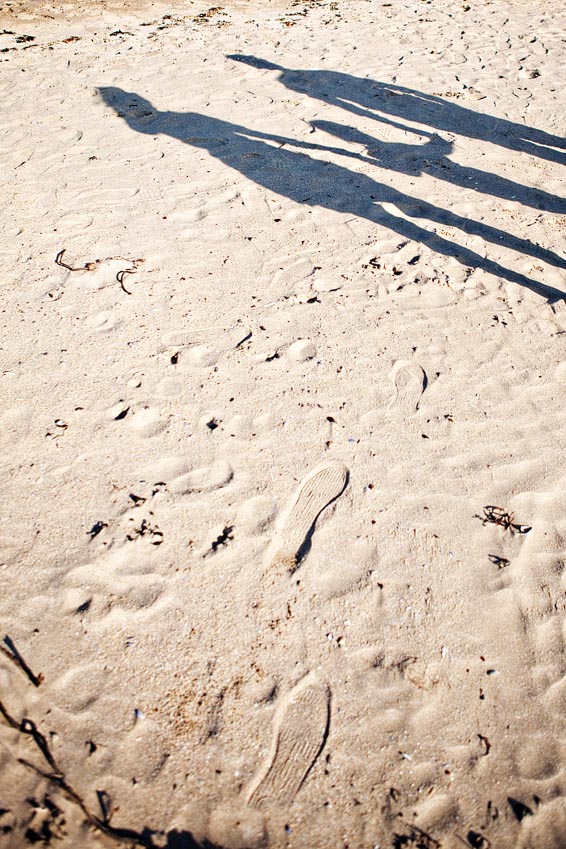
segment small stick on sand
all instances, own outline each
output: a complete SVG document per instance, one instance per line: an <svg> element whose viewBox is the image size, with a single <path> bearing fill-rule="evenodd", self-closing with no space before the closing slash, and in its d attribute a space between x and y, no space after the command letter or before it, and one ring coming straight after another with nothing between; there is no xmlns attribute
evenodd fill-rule
<svg viewBox="0 0 566 849"><path fill-rule="evenodd" d="M11 638L7 635L5 635L3 641L8 648L4 648L4 646L0 646L0 651L12 662L20 669L21 669L35 687L39 687L43 680L43 675L36 676L27 664Z"/></svg>

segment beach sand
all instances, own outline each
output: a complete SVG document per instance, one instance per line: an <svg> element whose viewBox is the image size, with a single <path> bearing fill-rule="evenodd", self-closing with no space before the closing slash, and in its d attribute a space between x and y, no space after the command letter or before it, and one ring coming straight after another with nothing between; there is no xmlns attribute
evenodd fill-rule
<svg viewBox="0 0 566 849"><path fill-rule="evenodd" d="M202 3L15 2L0 7L1 291L2 295L0 601L0 847L95 847L135 845L173 849L385 849L559 849L566 846L566 468L566 383L565 14L557 0L448 3L432 0L241 0L218 8Z"/></svg>

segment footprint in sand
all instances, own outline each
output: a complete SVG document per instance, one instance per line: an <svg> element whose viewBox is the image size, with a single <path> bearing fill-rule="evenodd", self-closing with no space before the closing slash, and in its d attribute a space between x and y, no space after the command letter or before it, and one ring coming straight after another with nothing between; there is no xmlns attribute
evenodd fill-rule
<svg viewBox="0 0 566 849"><path fill-rule="evenodd" d="M183 359L188 365L199 368L208 368L216 365L220 358L226 354L239 348L252 337L252 329L238 322L228 329L217 326L197 329L191 332L179 331L165 334L162 340L162 353L169 357L178 357L181 352Z"/></svg>
<svg viewBox="0 0 566 849"><path fill-rule="evenodd" d="M177 494L187 494L193 492L209 492L223 487L229 483L233 477L233 470L230 464L224 460L219 460L208 466L193 470L174 479L170 484L171 491Z"/></svg>
<svg viewBox="0 0 566 849"><path fill-rule="evenodd" d="M324 747L328 732L330 713L330 693L328 687L309 674L288 694L275 715L271 750L265 763L259 770L246 793L246 803L256 809L266 802L291 803Z"/></svg>
<svg viewBox="0 0 566 849"><path fill-rule="evenodd" d="M294 571L307 551L316 520L320 514L328 505L342 494L348 482L348 470L341 462L321 464L302 480L289 505L275 534L273 546L275 550L271 562L283 566L290 572Z"/></svg>
<svg viewBox="0 0 566 849"><path fill-rule="evenodd" d="M87 327L94 333L99 334L107 333L112 331L119 325L119 319L111 310L95 312L87 317L85 322Z"/></svg>
<svg viewBox="0 0 566 849"><path fill-rule="evenodd" d="M210 492L225 486L232 480L234 473L231 465L226 460L215 460L209 465L193 469L189 460L182 457L164 457L141 470L140 475L155 485L159 483L167 484L171 492L177 495L183 495L195 492Z"/></svg>
<svg viewBox="0 0 566 849"><path fill-rule="evenodd" d="M309 576L309 583L316 593L324 600L334 599L364 588L372 579L372 575L377 576L378 556L376 548L368 540L358 539L353 540L347 536L337 541L333 527L329 524L319 530L316 559L314 553ZM378 588L376 584L372 591L374 596Z"/></svg>
<svg viewBox="0 0 566 849"><path fill-rule="evenodd" d="M138 435L145 438L149 438L162 432L167 426L168 420L161 415L158 409L150 407L143 407L141 408L134 408L130 417L130 426Z"/></svg>
<svg viewBox="0 0 566 849"><path fill-rule="evenodd" d="M398 409L408 413L418 410L420 398L427 385L427 376L422 367L416 362L408 360L400 360L395 363L390 376L394 386L395 394L389 406L390 409Z"/></svg>

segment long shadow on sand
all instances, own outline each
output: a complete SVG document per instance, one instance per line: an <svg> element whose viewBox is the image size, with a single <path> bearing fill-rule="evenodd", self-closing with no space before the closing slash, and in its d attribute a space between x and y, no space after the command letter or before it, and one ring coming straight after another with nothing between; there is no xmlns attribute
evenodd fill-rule
<svg viewBox="0 0 566 849"><path fill-rule="evenodd" d="M174 829L165 834L146 827L138 831L124 828L109 829L105 830L106 835L123 846L128 845L145 849L222 849L222 847L205 839L201 841L197 840L191 832L185 830L181 831ZM162 843L165 837L167 843Z"/></svg>
<svg viewBox="0 0 566 849"><path fill-rule="evenodd" d="M340 148L322 146L257 131L225 121L196 113L160 112L141 96L112 87L99 88L103 100L137 132L153 135L164 134L196 147L206 150L214 157L267 189L301 204L317 206L363 218L389 229L407 239L421 243L437 253L454 258L467 267L480 269L536 292L551 302L564 298L565 294L504 266L423 227L408 218L417 217L441 225L460 229L465 233L536 258L561 268L566 268L566 260L557 254L491 226L469 219L404 194L365 175L337 164L308 156L304 150L329 152L370 164L373 160ZM382 204L391 204L399 210L399 215L387 211Z"/></svg>
<svg viewBox="0 0 566 849"><path fill-rule="evenodd" d="M254 56L232 53L228 58L259 68L279 71L279 81L288 89L334 105L359 116L369 117L387 125L407 130L411 128L385 116L390 116L426 125L435 129L492 143L512 150L524 152L550 161L566 164L566 139L524 125L471 110L437 96L425 93L393 83L386 83L333 71L319 70L299 70L289 69Z"/></svg>
<svg viewBox="0 0 566 849"><path fill-rule="evenodd" d="M468 190L514 202L543 211L562 214L566 214L566 199L558 197L543 190L523 185L493 173L467 166L462 166L448 158L453 144L432 133L425 144L388 143L361 132L353 127L327 121L312 121L311 126L346 141L362 145L367 149L368 157L379 167L417 177L425 174ZM419 135L427 135L420 131Z"/></svg>

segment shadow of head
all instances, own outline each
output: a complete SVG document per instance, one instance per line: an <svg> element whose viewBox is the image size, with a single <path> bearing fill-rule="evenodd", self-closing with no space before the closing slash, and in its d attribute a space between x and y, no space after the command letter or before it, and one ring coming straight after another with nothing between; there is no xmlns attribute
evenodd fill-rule
<svg viewBox="0 0 566 849"><path fill-rule="evenodd" d="M118 116L122 118L131 126L136 125L134 126L142 132L145 125L153 124L160 115L159 111L147 100L138 94L129 92L113 87L100 87L96 90L106 105L110 106Z"/></svg>
<svg viewBox="0 0 566 849"><path fill-rule="evenodd" d="M202 841L197 841L190 832L173 830L167 833L167 842L164 849L221 849L223 848L206 840Z"/></svg>
<svg viewBox="0 0 566 849"><path fill-rule="evenodd" d="M117 829L107 825L104 832L120 842L120 845L124 845L122 841L126 841L130 844L147 849L191 849L223 849L223 847L204 838L197 840L190 831L173 829L165 834L146 827L139 831L127 829ZM166 844L163 843L163 837L166 837Z"/></svg>
<svg viewBox="0 0 566 849"><path fill-rule="evenodd" d="M226 58L260 69L277 70L282 71L285 69L281 66L276 64L251 55L239 54L228 54Z"/></svg>

